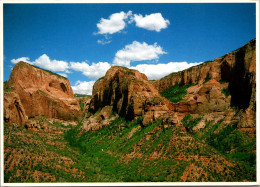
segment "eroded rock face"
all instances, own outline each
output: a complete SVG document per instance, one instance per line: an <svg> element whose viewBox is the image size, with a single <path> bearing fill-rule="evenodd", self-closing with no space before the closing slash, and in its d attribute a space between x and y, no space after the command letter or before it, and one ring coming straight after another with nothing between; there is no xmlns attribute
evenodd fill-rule
<svg viewBox="0 0 260 187"><path fill-rule="evenodd" d="M11 125L12 122L14 122L18 124L23 125L28 118L26 114L20 99L18 94L12 91L9 91L4 93L4 123Z"/></svg>
<svg viewBox="0 0 260 187"><path fill-rule="evenodd" d="M186 113L206 113L217 112L226 111L230 108L230 104L231 96L227 96L223 93L222 92L223 89L227 89L229 83L221 84L217 81L215 79L211 79L211 80L203 84L198 84L188 88L187 90L187 94L183 100L185 100L176 104L175 105L175 109L173 109L177 112Z"/></svg>
<svg viewBox="0 0 260 187"><path fill-rule="evenodd" d="M101 111L96 113L96 114L91 116L83 121L83 129L87 130L86 131L90 130L92 131L96 131L100 129L105 126L109 125L112 121L116 119L118 116L117 114L113 114L112 106L104 106Z"/></svg>
<svg viewBox="0 0 260 187"><path fill-rule="evenodd" d="M83 111L81 112L86 113L88 111L91 99L91 97L76 97L76 98L78 102L78 103L82 103L83 105Z"/></svg>
<svg viewBox="0 0 260 187"><path fill-rule="evenodd" d="M25 113L28 118L31 118L43 115L49 118L52 118L66 120L78 120L81 116L81 111L79 105L77 101L74 97L73 92L68 79L65 78L52 73L30 65L24 62L20 62L15 65L9 79L8 84L12 89L18 96L20 100Z"/></svg>
<svg viewBox="0 0 260 187"><path fill-rule="evenodd" d="M228 109L228 107L234 107L241 111L243 110L246 112L240 113L241 117L239 123L241 127L254 127L256 123L256 41L252 40L242 47L211 62L207 62L180 72L171 74L159 80L151 82L160 92L177 84L192 84L197 85L189 90L185 98L187 101L175 104L175 111L180 112L189 112L194 113L205 112L209 112L224 111ZM230 98L225 98L221 91L223 89L228 89L230 92ZM219 85L217 84L210 84L213 82L204 83L211 79L217 82L227 82L224 84ZM193 93L191 93L191 89L195 89Z"/></svg>
<svg viewBox="0 0 260 187"><path fill-rule="evenodd" d="M150 83L145 75L135 70L133 70L122 67L112 66L107 72L104 78L100 80L95 83L93 88L92 99L90 103L89 111L94 113L100 110L106 106L112 106L112 111L124 117L129 120L135 119L143 115L143 124L146 125L155 120L159 118L169 111L171 104L168 100L162 97L159 93L157 89Z"/></svg>

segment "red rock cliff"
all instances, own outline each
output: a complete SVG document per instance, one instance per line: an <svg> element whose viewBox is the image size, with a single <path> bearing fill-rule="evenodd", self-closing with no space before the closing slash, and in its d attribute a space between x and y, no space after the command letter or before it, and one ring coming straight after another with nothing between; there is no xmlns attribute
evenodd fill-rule
<svg viewBox="0 0 260 187"><path fill-rule="evenodd" d="M123 116L127 119L131 120L140 116L144 116L143 123L146 125L153 120L158 118L169 111L171 104L169 101L160 95L157 89L150 83L145 75L135 70L128 69L123 67L112 66L107 72L105 76L102 80L98 80L93 86L92 99L91 99L89 111L94 113L100 110L106 106L112 106L112 111L116 112L119 116Z"/></svg>
<svg viewBox="0 0 260 187"><path fill-rule="evenodd" d="M218 109L226 109L227 105L232 106L246 111L241 117L242 123L240 124L250 124L250 126L255 125L256 113L256 39L252 40L242 47L219 58L217 58L213 61L204 63L177 73L173 73L159 80L153 81L152 84L161 92L177 84L181 84L185 85L191 83L199 86L196 87L206 87L202 84L211 79L221 82L227 82L223 86L229 89L231 97L230 99L224 99L219 90L224 88L222 86L217 88L215 83L214 85L214 90L218 90L219 94L217 94L210 86L207 93L213 92L215 96L212 99L216 98L214 102L203 100L203 102L199 101L202 95L207 96L200 91L197 95L191 94L186 97L188 102L178 104L175 108L181 107L192 108L193 113L197 111L205 112L209 106L213 109L213 105L222 105ZM194 96L197 99L190 98ZM202 105L199 108L198 105Z"/></svg>
<svg viewBox="0 0 260 187"><path fill-rule="evenodd" d="M68 79L65 78L51 72L43 70L23 62L19 62L19 63L15 65L9 79L8 84L14 92L18 95L23 109L24 109L25 113L28 118L32 118L40 115L44 115L49 118L53 118L67 120L78 120L81 116L81 111L79 105L77 101L74 97L73 92Z"/></svg>

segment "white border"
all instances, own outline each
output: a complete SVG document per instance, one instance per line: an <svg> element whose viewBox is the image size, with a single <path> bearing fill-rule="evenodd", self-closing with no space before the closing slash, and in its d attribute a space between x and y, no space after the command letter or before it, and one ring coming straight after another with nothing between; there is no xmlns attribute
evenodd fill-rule
<svg viewBox="0 0 260 187"><path fill-rule="evenodd" d="M259 140L260 142L259 135L259 129L258 131L260 121L259 116L259 106L260 102L258 98L259 98L259 77L259 40L259 17L260 5L258 0L256 3L256 173L257 171L256 176L257 177L256 179L258 186L259 184L259 179L260 175L259 171L260 163L258 162L260 158L259 151Z"/></svg>
<svg viewBox="0 0 260 187"><path fill-rule="evenodd" d="M34 0L0 0L0 39L0 85L1 89L0 98L0 110L1 114L0 115L1 128L0 129L1 132L0 137L0 145L1 173L0 179L1 181L0 186L223 186L221 185L230 186L236 186L241 185L245 186L252 185L260 185L259 180L260 174L259 170L260 164L258 161L260 159L260 155L258 154L259 148L259 137L258 128L260 121L258 114L259 110L260 100L258 100L259 90L259 54L259 0L230 0L225 2L218 0L183 0L182 2L177 0L164 0L160 1L156 0L144 0L140 2L140 0L106 0L74 0L76 1L68 0L37 0L37 2ZM256 164L257 175L256 182L128 182L120 183L122 182L100 183L4 183L4 164L3 151L4 145L3 141L4 137L3 128L3 68L3 11L3 3L31 3L35 4L40 3L58 3L62 4L67 3L106 3L106 4L110 3L255 3L256 5L256 97L257 107L256 112L257 132L256 130L257 145L256 149L257 153L257 166Z"/></svg>
<svg viewBox="0 0 260 187"><path fill-rule="evenodd" d="M1 171L0 175L1 185L4 180L4 161L3 150L4 146L3 127L3 79L4 81L3 76L3 40L3 5L4 4L0 3L0 26L1 30L0 35L0 52L1 50L0 59L0 66L1 64L0 73L0 88L1 86L0 99L1 99L0 102L1 106L0 107L0 127L1 127L0 130L0 150L1 155L0 153L1 165L0 166Z"/></svg>

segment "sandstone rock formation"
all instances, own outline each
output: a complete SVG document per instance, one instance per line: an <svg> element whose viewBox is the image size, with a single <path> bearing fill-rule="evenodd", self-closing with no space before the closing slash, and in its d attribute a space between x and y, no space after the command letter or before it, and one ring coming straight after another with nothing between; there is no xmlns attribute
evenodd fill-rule
<svg viewBox="0 0 260 187"><path fill-rule="evenodd" d="M85 113L88 111L91 99L91 97L87 97L89 96L85 97L76 97L76 98L78 102L78 103L82 103L83 104L83 108L82 112Z"/></svg>
<svg viewBox="0 0 260 187"><path fill-rule="evenodd" d="M109 125L112 121L116 119L118 116L117 114L113 114L112 107L113 106L104 106L101 111L96 113L96 114L91 116L85 120L83 122L83 129L87 130L96 131L100 129L105 126Z"/></svg>
<svg viewBox="0 0 260 187"><path fill-rule="evenodd" d="M153 85L161 92L166 89L177 84L201 84L207 80L212 79L219 81L226 81L231 83L230 88L235 87L237 90L236 86L240 81L241 91L243 86L249 86L255 83L256 63L256 40L254 39L242 47L234 51L223 56L224 57L217 58L213 61L208 61L196 66L187 69L176 73L173 73L161 79L152 82ZM253 90L249 92L253 92Z"/></svg>
<svg viewBox="0 0 260 187"><path fill-rule="evenodd" d="M227 109L228 105L239 110L245 110L245 112L241 112L240 126L254 127L256 123L256 40L254 39L242 47L234 51L212 61L206 62L197 66L193 67L177 73L173 73L159 80L151 82L160 92L177 84L191 84L198 85L188 90L188 94L185 98L188 102L180 102L175 105L175 111L182 112L189 112L193 113L202 112L206 112L208 108L210 113L217 110L222 111ZM230 92L230 98L225 98L223 94L221 94L221 89L228 89ZM211 81L203 85L206 82L211 79L214 79L216 84L211 84ZM194 95L191 89L202 89L200 90L195 90ZM221 86L216 82L222 82Z"/></svg>
<svg viewBox="0 0 260 187"><path fill-rule="evenodd" d="M123 67L114 66L109 69L104 77L99 80L94 84L92 96L89 107L89 111L93 114L101 110L105 107L110 107L111 111L130 120L143 116L143 124L146 125L157 119L163 119L169 123L176 124L188 113L195 114L211 114L217 117L221 115L223 119L229 122L233 122L235 113L234 108L238 108L239 111L245 110L245 112L240 112L240 117L238 120L241 127L254 127L256 123L256 103L255 99L256 77L256 61L255 40L252 40L244 46L234 51L212 61L207 62L180 72L171 74L159 80L150 82L145 75L135 70L131 70ZM194 84L187 89L187 95L178 103L172 103L160 95L160 92L177 84L182 85ZM84 126L88 129L90 122L86 121ZM202 124L197 128L202 128ZM91 118L92 122L96 120Z"/></svg>
<svg viewBox="0 0 260 187"><path fill-rule="evenodd" d="M91 100L89 110L92 114L96 112L107 106L111 107L113 112L115 112L120 116L122 116L129 120L135 119L143 115L143 125L147 125L154 120L159 118L167 113L172 105L168 100L161 96L157 89L150 83L145 75L135 70L128 69L123 67L112 66L107 72L104 78L96 82L93 87L92 99Z"/></svg>
<svg viewBox="0 0 260 187"><path fill-rule="evenodd" d="M13 122L15 122L21 125L23 125L28 118L26 114L20 99L18 95L14 92L9 91L4 94L4 123L9 124L9 125Z"/></svg>
<svg viewBox="0 0 260 187"><path fill-rule="evenodd" d="M192 86L187 89L187 95L184 97L183 102L178 102L180 103L175 104L174 110L177 112L188 113L204 113L219 112L228 110L230 108L230 104L231 96L227 96L223 93L222 92L223 89L227 89L228 85L228 83L221 84L217 81L215 79L211 79L211 80L203 84L199 84Z"/></svg>
<svg viewBox="0 0 260 187"><path fill-rule="evenodd" d="M43 70L23 62L19 62L19 63L15 65L9 79L8 84L12 91L16 96L18 98L19 104L23 110L25 115L29 118L37 117L38 116L43 115L49 118L53 118L67 120L78 120L81 116L81 111L78 103L74 96L68 79L48 71ZM6 109L12 107L8 105L8 101L5 104L5 119L12 114ZM9 120L15 122L21 122L15 118L10 117ZM7 101L8 96L12 97L9 92L5 97ZM20 123L24 124L24 121Z"/></svg>

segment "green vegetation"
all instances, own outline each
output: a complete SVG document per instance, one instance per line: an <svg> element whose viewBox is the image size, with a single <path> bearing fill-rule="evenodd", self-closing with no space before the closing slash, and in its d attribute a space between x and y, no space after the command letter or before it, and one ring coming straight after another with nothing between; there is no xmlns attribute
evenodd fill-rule
<svg viewBox="0 0 260 187"><path fill-rule="evenodd" d="M8 83L8 81L4 81L4 92L8 92L12 91L12 89Z"/></svg>
<svg viewBox="0 0 260 187"><path fill-rule="evenodd" d="M185 90L191 86L193 86L193 84L185 85L181 85L177 84L167 89L160 93L161 95L169 100L174 103L176 103L180 101L186 96L187 92L187 90Z"/></svg>
<svg viewBox="0 0 260 187"><path fill-rule="evenodd" d="M39 89L38 90L39 92L45 95L49 95L47 93Z"/></svg>
<svg viewBox="0 0 260 187"><path fill-rule="evenodd" d="M66 79L67 81L67 78L55 73L45 69L40 68L34 65L29 64L29 65L41 70L42 70L49 73L49 74L54 75L60 78Z"/></svg>
<svg viewBox="0 0 260 187"><path fill-rule="evenodd" d="M91 95L81 94L74 94L74 97L90 97L91 99Z"/></svg>
<svg viewBox="0 0 260 187"><path fill-rule="evenodd" d="M244 171L240 175L247 179L254 181L256 177L256 155L254 152L256 149L256 135L250 135L246 133L241 133L237 127L237 123L231 124L224 124L222 119L217 122L218 123L213 123L213 121L208 121L205 127L201 131L194 133L193 131L192 133L194 137L201 141L203 141L207 144L215 148L218 152L226 157L226 158L239 163L239 167ZM197 118L193 119L192 115L187 115L183 118L182 122L187 129L194 127L198 122L202 118Z"/></svg>
<svg viewBox="0 0 260 187"><path fill-rule="evenodd" d="M209 78L208 76L203 83L204 84L211 80L210 76Z"/></svg>
<svg viewBox="0 0 260 187"><path fill-rule="evenodd" d="M222 80L218 81L220 82L220 84L228 83L228 81Z"/></svg>
<svg viewBox="0 0 260 187"><path fill-rule="evenodd" d="M66 132L65 137L71 146L79 149L82 156L81 164L89 163L88 168L85 172L87 173L88 181L113 181L134 182L151 181L155 182L164 181L175 181L179 180L182 173L185 168L179 171L178 172L178 176L170 177L171 171L171 167L177 164L176 161L170 160L151 161L146 159L152 154L154 150L160 148L162 144L168 143L173 132L171 128L164 131L161 131L153 135L154 141L149 141L143 142L149 133L160 124L160 120L146 127L141 127L142 116L138 119L133 121L126 121L122 118L118 118L109 125L96 132L92 132L90 131L82 133L80 129L80 124L76 127ZM144 152L143 158L123 159L124 155L130 154L134 152ZM123 123L125 127L121 131L118 127Z"/></svg>
<svg viewBox="0 0 260 187"><path fill-rule="evenodd" d="M41 130L34 132L29 131L18 125L4 125L4 137L5 153L4 151L5 173L4 178L5 182L149 182L160 182L167 181L171 182L184 181L241 181L245 179L251 181L255 181L255 166L254 155L249 152L255 149L255 139L249 140L250 135L239 134L234 125L229 127L226 125L223 129L222 120L215 124L211 122L207 122L206 127L199 132L190 134L182 130L177 126L164 126L160 120L154 122L146 126L142 125L143 116L133 121L127 121L123 118L118 118L109 125L97 131L90 131L86 132L82 130L82 122L76 126L66 125L61 122L51 122L43 116L33 119L39 122L38 130L45 126L46 132ZM200 119L187 114L182 121L186 129L190 129L198 123ZM209 158L209 165L205 165L203 159ZM191 167L194 174L187 173ZM224 168L224 172L217 168ZM254 161L249 162L250 158ZM226 144L227 150L224 148Z"/></svg>
<svg viewBox="0 0 260 187"><path fill-rule="evenodd" d="M226 89L222 89L221 91L227 98L230 94L230 92L228 88Z"/></svg>
<svg viewBox="0 0 260 187"><path fill-rule="evenodd" d="M79 103L81 110L82 112L84 108L84 103Z"/></svg>
<svg viewBox="0 0 260 187"><path fill-rule="evenodd" d="M44 71L50 73L48 74L54 75L60 78L66 79L66 80L68 79L58 74L52 72L48 70L40 68L34 65L29 64L24 62L18 62L20 63L16 63L18 64L16 65L23 66L27 64L28 65L36 68Z"/></svg>
<svg viewBox="0 0 260 187"><path fill-rule="evenodd" d="M153 97L151 101L150 102L154 104L158 104L162 102L162 99L158 97Z"/></svg>
<svg viewBox="0 0 260 187"><path fill-rule="evenodd" d="M104 75L103 77L101 77L95 82L97 82L104 79Z"/></svg>
<svg viewBox="0 0 260 187"><path fill-rule="evenodd" d="M241 163L241 167L246 170L246 172L242 174L246 178L250 180L255 180L256 174L256 154L252 152L254 151L252 150L256 150L256 136L251 137L247 134L242 134L237 128L237 124L228 124L228 125L218 132L216 133L212 133L206 138L206 142L210 145L214 147L229 158Z"/></svg>
<svg viewBox="0 0 260 187"><path fill-rule="evenodd" d="M64 139L63 135L61 135L54 133L40 131L36 132L32 132L19 125L15 124L11 126L4 124L4 145L5 149L4 156L4 168L5 172L4 177L4 182L62 182L67 181L76 182L84 178L76 167L74 162L79 159L77 151L73 150ZM49 123L43 115L37 119L41 125L48 124L48 129L52 132L65 132L68 128L72 128L72 126L64 126L62 123L58 122ZM76 171L71 172L72 169Z"/></svg>
<svg viewBox="0 0 260 187"><path fill-rule="evenodd" d="M201 117L199 118L192 119L194 118L189 114L185 116L182 120L182 122L185 128L190 132L192 131L193 127L194 127L198 124L201 119Z"/></svg>
<svg viewBox="0 0 260 187"><path fill-rule="evenodd" d="M122 66L114 66L116 67L123 68L125 70L130 70L126 67Z"/></svg>

